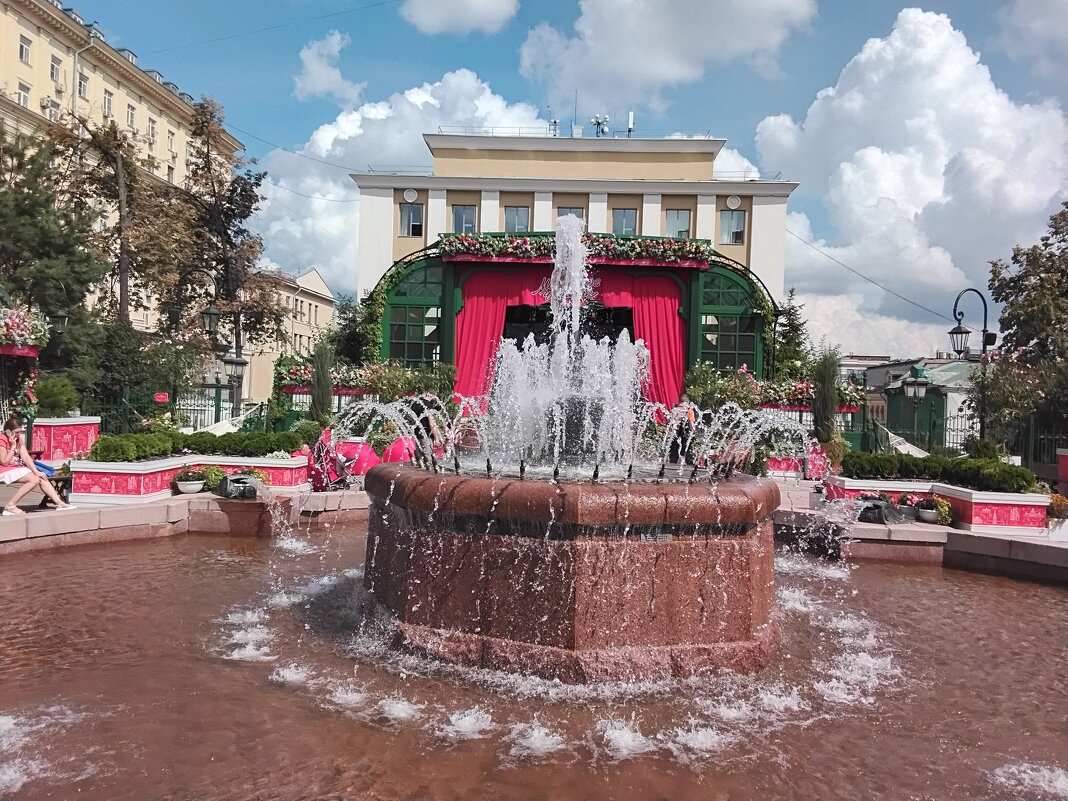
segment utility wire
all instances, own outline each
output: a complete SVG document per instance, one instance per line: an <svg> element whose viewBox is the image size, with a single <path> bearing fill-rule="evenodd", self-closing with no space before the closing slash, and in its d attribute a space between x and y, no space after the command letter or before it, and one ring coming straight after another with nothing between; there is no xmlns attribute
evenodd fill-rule
<svg viewBox="0 0 1068 801"><path fill-rule="evenodd" d="M933 315L951 322L956 322L949 317L909 298L893 290L879 282L867 276L846 264L790 230L785 231L796 239L835 263L864 280L876 286L891 295Z"/></svg>
<svg viewBox="0 0 1068 801"><path fill-rule="evenodd" d="M264 182L283 190L304 198L339 203L353 203L358 202L359 198L340 199L327 197L320 195L310 195L299 192L267 178L263 178Z"/></svg>
<svg viewBox="0 0 1068 801"><path fill-rule="evenodd" d="M396 4L401 0L378 0L350 9L286 22L251 30L243 31L219 37L181 44L148 52L142 55L151 55L169 52L202 45L217 43L255 34L277 30L317 21L339 17L379 7Z"/></svg>
<svg viewBox="0 0 1068 801"><path fill-rule="evenodd" d="M360 172L356 168L317 158L279 145L229 123L225 123L227 128L238 132L269 146L292 155L332 167L350 172Z"/></svg>

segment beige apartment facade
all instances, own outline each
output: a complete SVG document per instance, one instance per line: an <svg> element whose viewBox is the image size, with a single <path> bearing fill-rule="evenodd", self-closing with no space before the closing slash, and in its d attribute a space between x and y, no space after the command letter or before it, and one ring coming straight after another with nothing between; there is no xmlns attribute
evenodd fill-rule
<svg viewBox="0 0 1068 801"><path fill-rule="evenodd" d="M46 121L69 121L73 115L100 127L112 122L129 134L143 155L153 158L152 172L161 180L180 185L185 180L194 98L157 71L139 66L134 51L109 45L101 31L75 11L51 0L5 0L0 3L0 122L5 130L33 134ZM240 141L229 138L234 151L242 147Z"/></svg>
<svg viewBox="0 0 1068 801"><path fill-rule="evenodd" d="M796 182L717 175L715 161L726 140L710 138L674 139L438 134L423 135L433 159L428 174L370 172L352 175L361 191L357 283L362 295L370 291L393 263L435 242L442 233L544 232L553 230L557 217L570 212L585 219L590 233L707 239L719 253L751 270L777 301L783 299L784 281L786 204Z"/></svg>

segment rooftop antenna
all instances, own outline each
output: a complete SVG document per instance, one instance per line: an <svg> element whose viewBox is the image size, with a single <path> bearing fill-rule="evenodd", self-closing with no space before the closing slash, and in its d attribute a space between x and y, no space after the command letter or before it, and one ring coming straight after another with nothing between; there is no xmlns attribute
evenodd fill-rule
<svg viewBox="0 0 1068 801"><path fill-rule="evenodd" d="M549 135L552 137L557 137L558 133L559 120L552 117L551 105L547 107L548 116L550 117L549 122Z"/></svg>
<svg viewBox="0 0 1068 801"><path fill-rule="evenodd" d="M610 120L609 115L604 115L603 119L600 115L594 115L590 121L594 127L595 137L604 137L608 136L608 128Z"/></svg>
<svg viewBox="0 0 1068 801"><path fill-rule="evenodd" d="M576 136L575 135L575 131L577 123L578 92L576 88L575 92L574 105L571 132L572 137Z"/></svg>
<svg viewBox="0 0 1068 801"><path fill-rule="evenodd" d="M634 113L633 111L628 111L627 137L630 138L635 130Z"/></svg>

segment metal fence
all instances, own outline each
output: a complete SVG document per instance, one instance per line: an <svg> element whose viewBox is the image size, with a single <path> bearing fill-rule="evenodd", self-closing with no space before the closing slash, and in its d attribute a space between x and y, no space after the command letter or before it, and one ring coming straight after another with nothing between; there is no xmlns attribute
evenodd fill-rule
<svg viewBox="0 0 1068 801"><path fill-rule="evenodd" d="M143 388L128 388L118 394L103 397L87 395L82 398L81 414L85 416L100 416L100 433L111 434L129 433L139 431L147 419L162 413L170 413L181 428L197 430L231 417L235 411L230 387L210 385L182 390L174 394L167 392L167 401L155 400L159 396L156 390Z"/></svg>
<svg viewBox="0 0 1068 801"><path fill-rule="evenodd" d="M978 426L972 418L964 413L944 418L932 418L927 428L910 429L894 428L888 431L903 438L911 444L928 452L935 453L943 452L954 453L963 453L965 441L972 436L978 436Z"/></svg>

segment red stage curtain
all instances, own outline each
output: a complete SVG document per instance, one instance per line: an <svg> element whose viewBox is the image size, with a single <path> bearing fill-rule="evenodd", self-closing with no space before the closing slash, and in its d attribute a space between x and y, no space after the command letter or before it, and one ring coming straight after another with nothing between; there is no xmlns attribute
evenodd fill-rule
<svg viewBox="0 0 1068 801"><path fill-rule="evenodd" d="M463 306L456 318L456 393L469 397L482 395L488 391L494 357L503 327L506 306L547 302L537 291L549 273L550 266L529 267L508 271L478 271L462 283ZM665 276L633 276L618 270L593 270L597 294L605 306L625 306L633 308L635 337L643 340L650 352L650 379L646 395L647 399L673 406L682 390L684 325L678 311L681 301L681 289L675 281Z"/></svg>
<svg viewBox="0 0 1068 801"><path fill-rule="evenodd" d="M477 271L462 282L463 305L456 318L455 362L456 366L455 393L467 397L479 396L488 392L494 359L503 328L506 307L512 305L536 305L547 302L537 291L549 274L550 266L526 267L510 271Z"/></svg>
<svg viewBox="0 0 1068 801"><path fill-rule="evenodd" d="M681 302L681 287L672 279L665 276L635 276L616 270L593 270L593 275L597 282L597 293L605 306L630 306L633 310L635 339L642 339L650 352L650 375L646 398L673 407L682 389L683 377L685 325L678 312Z"/></svg>

